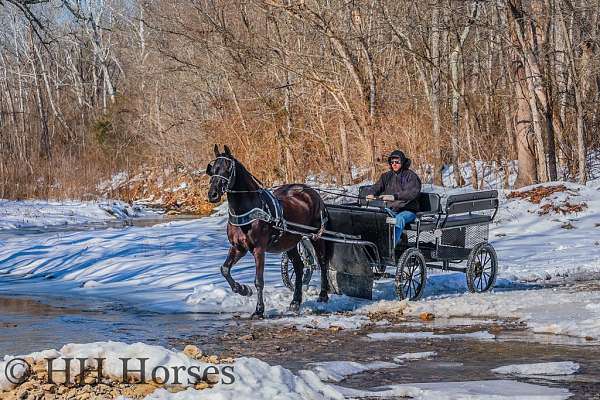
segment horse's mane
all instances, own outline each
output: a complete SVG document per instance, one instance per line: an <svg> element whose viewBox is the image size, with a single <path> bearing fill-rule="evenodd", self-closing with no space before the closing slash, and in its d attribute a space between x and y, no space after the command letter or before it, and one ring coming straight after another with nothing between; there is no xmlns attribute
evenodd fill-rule
<svg viewBox="0 0 600 400"><path fill-rule="evenodd" d="M246 174L247 175L256 183L257 183L260 188L264 188L264 184L255 176L237 159L232 155L223 154L221 155L232 159L235 163L236 167L241 169L241 172Z"/></svg>

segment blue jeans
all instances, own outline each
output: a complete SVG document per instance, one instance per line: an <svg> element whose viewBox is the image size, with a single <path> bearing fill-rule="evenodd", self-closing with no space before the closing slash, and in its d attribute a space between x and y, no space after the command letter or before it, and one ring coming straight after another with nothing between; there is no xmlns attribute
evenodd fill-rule
<svg viewBox="0 0 600 400"><path fill-rule="evenodd" d="M402 211L394 215L396 220L395 227L395 245L400 241L402 233L406 224L413 222L416 218L416 214L410 211Z"/></svg>

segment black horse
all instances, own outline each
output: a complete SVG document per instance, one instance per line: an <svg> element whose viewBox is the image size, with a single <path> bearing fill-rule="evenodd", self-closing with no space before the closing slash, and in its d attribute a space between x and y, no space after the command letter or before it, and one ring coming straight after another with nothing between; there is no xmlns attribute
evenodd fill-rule
<svg viewBox="0 0 600 400"><path fill-rule="evenodd" d="M281 228L286 221L323 230L327 212L323 200L315 190L303 184L288 184L277 187L270 196L257 179L237 160L233 157L228 146L224 146L224 152L220 153L217 144L213 148L216 158L207 166L206 173L211 176L208 200L213 203L219 202L223 194L227 193L230 218L227 228L228 239L231 245L228 256L221 268L221 272L234 292L244 296L252 296L251 287L237 283L230 274L231 268L249 251L254 255L256 268L255 285L257 292L257 305L252 317L262 318L264 314L264 306L263 297L265 252L279 253L286 252L294 267L295 275L295 287L290 309L298 312L302 299L303 264L296 246L301 239L301 235L286 232ZM317 301L324 302L328 301L328 280L327 276L329 247L326 241L313 234L311 238L321 269L321 290ZM283 218L269 219L279 211Z"/></svg>

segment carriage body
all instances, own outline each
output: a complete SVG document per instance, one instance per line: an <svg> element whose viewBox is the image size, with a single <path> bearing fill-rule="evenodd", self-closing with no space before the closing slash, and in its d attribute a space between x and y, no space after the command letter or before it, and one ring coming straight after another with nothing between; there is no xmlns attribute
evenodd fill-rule
<svg viewBox="0 0 600 400"><path fill-rule="evenodd" d="M334 292L358 297L371 298L373 281L380 277L395 277L397 297L415 300L421 296L425 287L427 268L462 272L466 274L468 289L474 292L488 291L494 285L497 269L497 258L493 247L488 243L489 227L497 212L499 204L497 190L466 193L448 196L443 207L440 195L433 193L421 193L419 199L419 211L415 221L406 225L402 239L397 245L394 237L395 223L394 214L386 208L385 202L379 200L371 201L361 200L353 203L337 204L327 204L329 218L328 231L343 234L349 240L334 239L332 258L330 262L329 278ZM359 197L364 198L369 186L359 188ZM396 269L393 275L386 272L391 267ZM323 239L333 240L324 234Z"/></svg>

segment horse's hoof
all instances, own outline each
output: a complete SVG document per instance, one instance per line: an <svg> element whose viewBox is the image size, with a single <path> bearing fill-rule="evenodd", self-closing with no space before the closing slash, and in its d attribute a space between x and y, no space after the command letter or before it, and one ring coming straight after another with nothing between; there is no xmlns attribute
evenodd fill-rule
<svg viewBox="0 0 600 400"><path fill-rule="evenodd" d="M260 312L254 312L250 317L250 319L254 320L257 319L264 319L264 313Z"/></svg>
<svg viewBox="0 0 600 400"><path fill-rule="evenodd" d="M327 303L329 299L327 294L326 293L322 294L324 293L320 294L317 300L317 302L323 303Z"/></svg>
<svg viewBox="0 0 600 400"><path fill-rule="evenodd" d="M293 301L290 305L289 308L290 311L295 312L299 312L300 308L300 302Z"/></svg>
<svg viewBox="0 0 600 400"><path fill-rule="evenodd" d="M253 295L253 291L252 290L249 286L245 285L242 285L242 289L240 293L243 296L249 297Z"/></svg>

